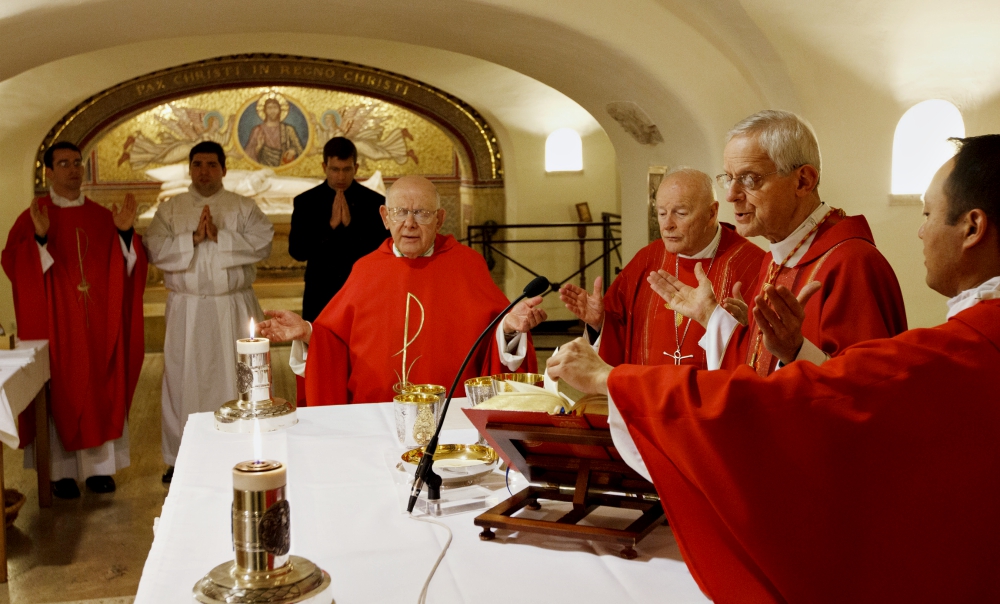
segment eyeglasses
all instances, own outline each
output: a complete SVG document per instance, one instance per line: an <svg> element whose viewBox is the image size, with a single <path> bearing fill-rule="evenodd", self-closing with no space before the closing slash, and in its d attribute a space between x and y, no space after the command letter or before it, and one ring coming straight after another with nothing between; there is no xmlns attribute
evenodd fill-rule
<svg viewBox="0 0 1000 604"><path fill-rule="evenodd" d="M72 161L68 160L63 160L57 161L54 165L62 168L73 167L78 168L83 166L83 163L81 159L77 159Z"/></svg>
<svg viewBox="0 0 1000 604"><path fill-rule="evenodd" d="M394 207L387 207L388 217L394 222L398 223L406 221L409 216L412 215L416 223L423 225L431 224L434 220L437 212L433 210L412 210L404 208Z"/></svg>
<svg viewBox="0 0 1000 604"><path fill-rule="evenodd" d="M777 170L770 173L761 175L751 172L746 172L739 174L734 177L725 173L717 175L715 179L718 185L725 191L729 191L734 181L738 183L742 189L749 191L755 191L761 187L764 179L779 172Z"/></svg>

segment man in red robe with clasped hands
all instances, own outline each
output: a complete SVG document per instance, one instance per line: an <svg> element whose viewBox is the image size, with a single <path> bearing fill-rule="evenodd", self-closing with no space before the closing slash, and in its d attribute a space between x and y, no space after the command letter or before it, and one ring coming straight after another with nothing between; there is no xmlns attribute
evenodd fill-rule
<svg viewBox="0 0 1000 604"><path fill-rule="evenodd" d="M704 327L668 307L647 281L651 273L663 270L691 286L705 281L719 299L725 300L739 293L741 287L746 291L754 291L764 251L735 232L733 225L718 222L718 203L715 198L712 179L702 172L688 168L681 168L667 174L658 187L654 207L662 238L641 249L612 283L606 295L601 295L601 277L596 280L592 294L569 282L560 288L560 297L570 311L587 324L589 337L604 360L613 366L623 363L650 365L665 364L690 364L706 369L706 353L698 344L705 332Z"/></svg>
<svg viewBox="0 0 1000 604"><path fill-rule="evenodd" d="M289 362L296 373L305 372L308 405L380 402L392 401L396 383L451 385L464 358L483 329L508 305L508 300L492 280L481 255L449 236L437 234L446 217L434 184L422 176L405 176L394 182L380 211L391 237L380 248L357 261L343 288L337 293L312 325L289 311L264 311L273 318L261 324L261 334L275 341L294 340ZM517 303L477 351L461 379L500 373L537 370L536 358L528 331L547 318L539 296ZM460 386L455 395L462 396L464 391Z"/></svg>
<svg viewBox="0 0 1000 604"><path fill-rule="evenodd" d="M109 211L82 195L83 164L80 150L70 142L57 142L44 153L45 176L51 186L49 195L34 199L13 225L2 255L2 267L12 283L19 338L49 340L51 371L51 427L35 426L33 406L18 418L22 447L32 442L37 428L51 430L53 494L64 499L81 495L75 480L84 479L90 491L104 493L116 490L112 474L129 464L127 416L144 357L142 298L148 265L139 236L133 231L137 203L129 193L121 206ZM30 463L35 457L26 451L25 460Z"/></svg>
<svg viewBox="0 0 1000 604"><path fill-rule="evenodd" d="M746 363L762 375L767 375L779 366L797 359L819 363L848 346L865 340L896 335L906 329L905 311L897 279L888 262L875 247L871 231L864 216L851 216L822 202L818 191L821 167L819 146L811 129L801 118L789 112L765 110L740 121L728 134L723 156L725 172L717 177L735 211L737 233L745 237L762 236L770 242L770 250L761 263L757 288L744 290L752 295L739 312L730 305L721 307L707 282L694 289L663 270L650 283L678 311L706 327L702 344L706 351L708 368L733 368ZM762 302L769 298L794 310L784 322L778 321Z"/></svg>
<svg viewBox="0 0 1000 604"><path fill-rule="evenodd" d="M920 229L928 286L949 298L946 324L847 347L821 365L797 361L764 378L745 365L730 371L697 371L691 367L607 366L582 339L570 343L549 361L549 372L586 392L606 392L629 430L612 434L616 444L632 436L663 500L666 513L688 566L704 592L716 602L1000 602L1000 481L996 480L1000 462L1000 407L997 403L995 371L1000 362L1000 134L966 138L955 156L938 171L924 196L924 222ZM792 309L773 297L762 302L776 320L791 320Z"/></svg>

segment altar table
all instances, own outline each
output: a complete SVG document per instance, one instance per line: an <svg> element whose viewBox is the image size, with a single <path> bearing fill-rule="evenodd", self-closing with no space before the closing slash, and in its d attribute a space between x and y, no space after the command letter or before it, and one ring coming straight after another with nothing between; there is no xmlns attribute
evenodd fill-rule
<svg viewBox="0 0 1000 604"><path fill-rule="evenodd" d="M46 386L50 378L48 340L27 340L18 342L14 350L0 350L0 443L15 449L19 444L17 417L31 402L35 402L36 420L40 426L48 426ZM38 493L40 507L50 507L51 502L48 430L39 430L36 446L40 463L36 464L38 479ZM0 583L7 582L7 559L5 530L0 530ZM0 444L0 494L3 494L3 446Z"/></svg>
<svg viewBox="0 0 1000 604"><path fill-rule="evenodd" d="M299 423L291 428L261 435L263 458L278 460L287 465L287 496L291 509L291 554L307 558L331 574L330 594L338 604L416 602L424 581L446 538L444 529L408 518L403 512L398 490L384 460L403 452L396 438L392 404L362 404L298 409ZM590 603L707 603L682 560L669 527L661 526L636 546L640 557L632 561L620 558L616 547L540 535L497 533L496 541L481 542L471 512L439 518L452 529L455 539L429 587L427 602L484 604L517 602ZM170 492L165 501L135 599L136 604L192 602L192 586L212 568L233 558L230 527L233 465L254 457L252 435L216 432L212 413L192 414L184 432ZM476 434L458 407L467 401L454 400L441 442L473 442Z"/></svg>

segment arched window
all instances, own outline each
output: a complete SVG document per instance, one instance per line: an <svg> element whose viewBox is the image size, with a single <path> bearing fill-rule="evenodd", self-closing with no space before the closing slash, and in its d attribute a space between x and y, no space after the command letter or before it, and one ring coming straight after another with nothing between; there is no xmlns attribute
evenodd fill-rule
<svg viewBox="0 0 1000 604"><path fill-rule="evenodd" d="M954 155L955 147L947 138L965 136L964 120L956 105L944 100L934 99L921 102L909 109L898 122L895 132L893 145L891 194L896 195L920 195L924 193L933 176L940 166Z"/></svg>
<svg viewBox="0 0 1000 604"><path fill-rule="evenodd" d="M547 137L545 145L545 166L546 172L582 171L583 167L582 154L582 143L580 135L574 130L569 128L562 128L553 132Z"/></svg>

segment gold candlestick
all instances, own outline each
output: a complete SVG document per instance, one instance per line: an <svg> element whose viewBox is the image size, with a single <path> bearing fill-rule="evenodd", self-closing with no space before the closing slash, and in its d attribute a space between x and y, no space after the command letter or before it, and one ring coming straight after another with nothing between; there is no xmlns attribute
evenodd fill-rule
<svg viewBox="0 0 1000 604"><path fill-rule="evenodd" d="M246 461L236 465L233 470L233 484L234 492L231 521L235 559L215 567L193 587L195 599L205 604L289 604L303 601L319 594L331 583L330 575L305 558L290 555L290 506L285 497L285 468L281 463L274 461Z"/></svg>

